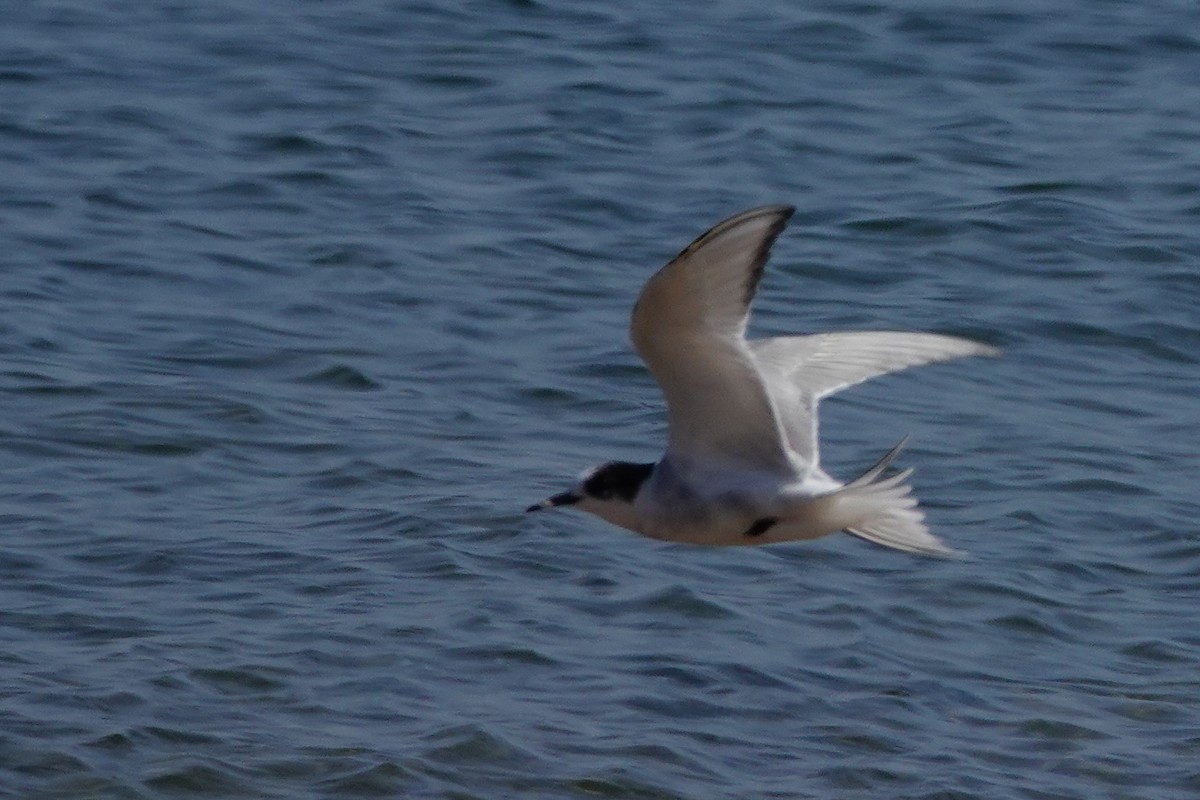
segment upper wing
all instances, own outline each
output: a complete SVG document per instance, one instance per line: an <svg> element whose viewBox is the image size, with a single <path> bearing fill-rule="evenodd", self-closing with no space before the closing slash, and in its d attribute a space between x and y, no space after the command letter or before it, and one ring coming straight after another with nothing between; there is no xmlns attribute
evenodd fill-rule
<svg viewBox="0 0 1200 800"><path fill-rule="evenodd" d="M787 206L768 206L750 210L723 221L698 238L647 282L634 308L630 328L632 342L658 382L667 403L669 426L667 455L681 468L733 463L756 469L788 469L789 460L778 418L744 336L750 306L771 247L795 209Z"/></svg>
<svg viewBox="0 0 1200 800"><path fill-rule="evenodd" d="M998 355L998 349L971 340L938 334L898 332L844 332L773 338L748 342L767 384L790 446L796 454L813 465L818 460L816 403L824 397L873 377L915 366L966 356Z"/></svg>
<svg viewBox="0 0 1200 800"><path fill-rule="evenodd" d="M999 355L998 349L975 341L941 334L881 331L845 332L782 337L750 341L756 359L788 374L798 386L818 399L874 377L907 368L964 356Z"/></svg>

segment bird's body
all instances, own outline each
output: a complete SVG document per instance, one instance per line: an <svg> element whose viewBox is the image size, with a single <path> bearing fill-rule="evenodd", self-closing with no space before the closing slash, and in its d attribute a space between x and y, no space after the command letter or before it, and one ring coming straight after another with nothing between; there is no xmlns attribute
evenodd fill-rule
<svg viewBox="0 0 1200 800"><path fill-rule="evenodd" d="M585 473L574 488L529 509L570 504L620 526L657 539L707 545L739 545L810 539L843 530L893 548L935 554L952 552L928 531L906 481L910 471L882 477L903 442L859 478L842 485L819 467L817 404L821 398L872 377L908 367L962 356L995 354L994 348L961 338L925 333L869 332L834 333L749 340L745 335L750 306L772 244L794 211L788 206L765 206L732 217L704 233L647 282L634 308L630 332L632 343L658 381L667 403L669 428L666 452L656 464L610 462Z"/></svg>

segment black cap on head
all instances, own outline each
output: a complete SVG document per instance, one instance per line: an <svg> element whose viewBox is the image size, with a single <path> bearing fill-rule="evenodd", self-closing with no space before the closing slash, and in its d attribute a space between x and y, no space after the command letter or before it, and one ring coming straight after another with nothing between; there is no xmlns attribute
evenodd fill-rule
<svg viewBox="0 0 1200 800"><path fill-rule="evenodd" d="M641 486L651 474L654 464L642 464L626 462L610 462L600 467L583 482L584 495L602 500L620 499L632 503Z"/></svg>

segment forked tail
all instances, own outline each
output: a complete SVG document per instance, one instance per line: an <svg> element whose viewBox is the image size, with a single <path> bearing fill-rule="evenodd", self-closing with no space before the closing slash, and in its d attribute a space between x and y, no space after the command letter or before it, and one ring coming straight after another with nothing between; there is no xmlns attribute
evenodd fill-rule
<svg viewBox="0 0 1200 800"><path fill-rule="evenodd" d="M850 521L846 527L847 532L880 545L908 552L940 556L962 555L945 545L929 531L924 522L924 516L907 481L913 470L907 469L885 478L880 477L908 441L906 437L859 477L836 492L838 515Z"/></svg>

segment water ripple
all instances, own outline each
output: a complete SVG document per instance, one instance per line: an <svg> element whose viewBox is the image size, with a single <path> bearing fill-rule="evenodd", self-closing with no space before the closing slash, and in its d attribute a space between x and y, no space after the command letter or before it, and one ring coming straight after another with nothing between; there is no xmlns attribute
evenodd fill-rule
<svg viewBox="0 0 1200 800"><path fill-rule="evenodd" d="M1200 647L1191 612L1200 570L1194 449L1199 238L1195 8L1166 3L960 9L955 15L868 4L697 6L684 15L644 5L349 3L326 7L13 5L0 29L0 149L5 267L0 273L0 456L5 468L0 625L11 645L0 656L0 794L37 798L310 797L1178 797L1195 795ZM701 550L642 540L573 513L527 517L520 510L600 459L656 457L665 432L658 392L627 344L628 311L643 280L701 229L737 209L775 200L801 206L764 279L755 332L904 328L961 333L1003 346L1003 359L926 369L868 384L823 404L824 460L840 476L911 430L906 460L934 528L973 555L953 564L904 558L843 537L777 549Z"/></svg>

